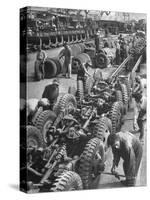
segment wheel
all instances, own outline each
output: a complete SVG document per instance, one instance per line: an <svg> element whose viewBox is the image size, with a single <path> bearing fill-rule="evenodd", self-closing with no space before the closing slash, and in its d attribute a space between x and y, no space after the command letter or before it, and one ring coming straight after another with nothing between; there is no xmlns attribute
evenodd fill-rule
<svg viewBox="0 0 150 200"><path fill-rule="evenodd" d="M77 104L75 96L71 94L64 94L59 100L54 107L54 109L53 109L56 114L57 115L61 113L62 112L64 112L64 114L68 114L74 112L76 110Z"/></svg>
<svg viewBox="0 0 150 200"><path fill-rule="evenodd" d="M66 191L81 190L83 189L82 182L82 181L79 175L76 173L72 171L66 171L64 172L57 177L52 185L51 189L49 190L53 192L62 191Z"/></svg>
<svg viewBox="0 0 150 200"><path fill-rule="evenodd" d="M44 110L46 111L41 112L37 117L34 122L34 124L40 131L41 132L45 143L47 143L47 132L52 124L56 118L56 114L52 111L48 110Z"/></svg>
<svg viewBox="0 0 150 200"><path fill-rule="evenodd" d="M132 96L131 95L131 81L127 79L126 80L125 78L124 83L126 86L128 94L128 97Z"/></svg>
<svg viewBox="0 0 150 200"><path fill-rule="evenodd" d="M45 145L42 135L38 129L36 127L32 126L27 126L27 131L26 129L27 135L27 148L31 147L35 147L39 148L40 147L44 147Z"/></svg>
<svg viewBox="0 0 150 200"><path fill-rule="evenodd" d="M42 78L42 74L40 70L40 63L37 59L35 62L34 68L35 74L35 79L36 81L40 81Z"/></svg>
<svg viewBox="0 0 150 200"><path fill-rule="evenodd" d="M80 101L84 99L84 88L83 81L82 80L78 80L77 83L77 97L78 97Z"/></svg>
<svg viewBox="0 0 150 200"><path fill-rule="evenodd" d="M102 142L104 142L104 146L107 147L107 139L109 135L110 133L111 135L112 129L112 124L110 119L106 117L101 117L103 118L100 118L99 122L95 125L93 133L94 135L94 137L96 137L100 139L101 139Z"/></svg>
<svg viewBox="0 0 150 200"><path fill-rule="evenodd" d="M73 95L76 96L76 92L77 92L75 87L73 86L69 86L68 91L68 93Z"/></svg>
<svg viewBox="0 0 150 200"><path fill-rule="evenodd" d="M87 77L86 82L85 80L84 93L89 95L93 86L94 80L92 77Z"/></svg>
<svg viewBox="0 0 150 200"><path fill-rule="evenodd" d="M115 93L116 97L116 101L123 102L123 99L122 94L120 90L116 90L116 95Z"/></svg>
<svg viewBox="0 0 150 200"><path fill-rule="evenodd" d="M120 102L121 111L122 115L125 111L124 110L123 100L122 93L120 90L116 90L116 101Z"/></svg>
<svg viewBox="0 0 150 200"><path fill-rule="evenodd" d="M118 102L114 102L111 109L110 113L110 117L112 124L112 134L118 132L121 127L121 113L120 102L116 101Z"/></svg>
<svg viewBox="0 0 150 200"><path fill-rule="evenodd" d="M132 101L132 97L131 88L131 75L129 79L125 79L124 82L124 83L126 86L128 94L128 108L130 108L130 105Z"/></svg>
<svg viewBox="0 0 150 200"><path fill-rule="evenodd" d="M56 76L57 72L57 65L56 64L52 59L48 58L45 60L44 66L45 74L45 78L51 78Z"/></svg>
<svg viewBox="0 0 150 200"><path fill-rule="evenodd" d="M120 84L122 94L124 107L125 109L124 108L125 113L123 114L126 114L128 110L128 102L129 98L128 97L128 93L127 88L125 84Z"/></svg>
<svg viewBox="0 0 150 200"><path fill-rule="evenodd" d="M80 157L79 165L79 169L78 169L80 177L81 177L83 184L83 188L86 189L91 189L94 181L100 173L99 174L99 169L101 162L103 165L104 161L104 149L103 142L100 141L99 138L92 138L86 145L83 152Z"/></svg>
<svg viewBox="0 0 150 200"><path fill-rule="evenodd" d="M107 67L109 60L108 62L108 58L106 54L104 53L99 53L98 55L97 53L96 60L96 66L97 66L102 69Z"/></svg>

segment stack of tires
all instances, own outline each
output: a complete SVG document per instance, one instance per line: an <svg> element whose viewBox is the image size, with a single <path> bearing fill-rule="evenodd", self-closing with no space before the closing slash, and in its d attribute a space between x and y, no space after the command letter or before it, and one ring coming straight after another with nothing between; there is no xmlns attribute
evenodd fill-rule
<svg viewBox="0 0 150 200"><path fill-rule="evenodd" d="M72 73L75 73L76 75L78 68L78 66L81 64L88 62L92 63L91 59L89 55L85 53L82 53L73 58L72 63Z"/></svg>
<svg viewBox="0 0 150 200"><path fill-rule="evenodd" d="M54 77L59 74L62 73L63 67L63 65L62 60L57 59L59 58L47 58L45 62L44 68L45 70L45 78L50 78Z"/></svg>
<svg viewBox="0 0 150 200"><path fill-rule="evenodd" d="M62 51L60 51L59 55L56 57L50 58L49 56L45 61L44 66L45 74L45 78L52 78L62 73L63 71L64 57L60 58L59 58L61 54ZM80 44L73 44L69 46L71 50L71 55L73 58L76 57L84 52L85 48L85 45L82 43L78 43ZM42 78L41 66L40 62L36 60L35 63L35 69L34 67L35 75L35 80L40 81Z"/></svg>
<svg viewBox="0 0 150 200"><path fill-rule="evenodd" d="M96 67L101 68L101 69L105 68L110 64L112 64L114 59L115 59L116 51L116 49L114 48L104 48L102 49L101 50L101 51L97 53L95 59L95 63Z"/></svg>

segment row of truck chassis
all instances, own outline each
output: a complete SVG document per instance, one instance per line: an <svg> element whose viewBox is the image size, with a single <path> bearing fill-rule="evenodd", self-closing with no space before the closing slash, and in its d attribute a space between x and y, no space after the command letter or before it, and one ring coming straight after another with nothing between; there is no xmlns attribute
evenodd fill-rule
<svg viewBox="0 0 150 200"><path fill-rule="evenodd" d="M85 81L78 79L76 87L69 86L68 93L59 95L58 99L53 106L49 107L46 105L40 105L34 114L28 118L28 126L22 125L21 128L21 149L26 152L26 163L21 163L21 174L27 174L26 178L21 183L22 188L26 188L28 192L35 191L41 192L50 191L65 191L87 189L91 189L96 187L94 184L95 181L105 169L106 156L108 152L107 139L109 134L113 134L120 130L123 123L123 117L127 112L130 106L132 98L132 93L133 81L135 74L135 66L137 69L137 63L140 64L139 59L141 60L141 54L133 65L129 70L128 64L134 55L129 55L119 67L114 68L106 80L95 80L95 76L87 77Z"/></svg>

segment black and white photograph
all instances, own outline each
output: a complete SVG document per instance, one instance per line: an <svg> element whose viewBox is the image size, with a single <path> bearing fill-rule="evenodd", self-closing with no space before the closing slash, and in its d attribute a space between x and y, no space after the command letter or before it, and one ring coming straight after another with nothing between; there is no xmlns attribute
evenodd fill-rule
<svg viewBox="0 0 150 200"><path fill-rule="evenodd" d="M147 185L147 88L147 15L144 13L108 11L96 10L42 7L25 7L20 9L20 190L27 193L53 192L66 191L115 188L145 186Z"/></svg>

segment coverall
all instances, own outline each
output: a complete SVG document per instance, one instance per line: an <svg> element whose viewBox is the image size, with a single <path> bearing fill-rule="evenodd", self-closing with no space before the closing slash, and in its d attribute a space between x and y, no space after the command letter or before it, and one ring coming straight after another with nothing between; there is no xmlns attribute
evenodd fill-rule
<svg viewBox="0 0 150 200"><path fill-rule="evenodd" d="M143 92L144 92L144 86L142 84L140 77L135 78L137 79L134 85L133 91L134 103L133 101L134 105L134 120L133 125L135 130L137 128L136 125L137 122L139 128L140 134L140 135L139 139L142 140L144 135L144 122L146 119L146 113L147 99Z"/></svg>
<svg viewBox="0 0 150 200"><path fill-rule="evenodd" d="M146 119L146 114L147 98L144 96L143 95L141 99L138 103L135 99L134 104L135 104L134 107L134 127L137 121L137 123L139 128L140 134L140 135L139 139L142 140L144 136L144 122Z"/></svg>
<svg viewBox="0 0 150 200"><path fill-rule="evenodd" d="M110 134L108 138L108 146L111 146L114 157L113 163L113 167L118 166L120 159L121 158L122 158L124 162L123 165L124 173L126 177L126 183L128 186L132 186L135 185L136 179L141 161L143 151L142 146L138 138L129 132L125 131L127 132L119 132L114 134ZM118 148L117 146L118 144Z"/></svg>
<svg viewBox="0 0 150 200"><path fill-rule="evenodd" d="M55 84L51 84L46 86L42 95L42 98L47 98L49 100L51 108L52 108L54 104L57 100L59 93L59 86Z"/></svg>
<svg viewBox="0 0 150 200"><path fill-rule="evenodd" d="M42 50L40 50L37 54L36 59L39 63L39 70L40 70L42 74L42 75L43 80L45 76L44 63L47 57L46 52Z"/></svg>
<svg viewBox="0 0 150 200"><path fill-rule="evenodd" d="M71 64L72 59L71 54L71 50L67 44L64 48L64 49L61 55L60 54L60 58L64 56L65 58L63 66L63 71L64 75L68 75L69 79L71 77L71 73L72 69L71 71L71 66L72 62Z"/></svg>

